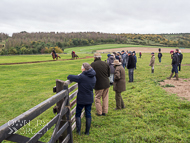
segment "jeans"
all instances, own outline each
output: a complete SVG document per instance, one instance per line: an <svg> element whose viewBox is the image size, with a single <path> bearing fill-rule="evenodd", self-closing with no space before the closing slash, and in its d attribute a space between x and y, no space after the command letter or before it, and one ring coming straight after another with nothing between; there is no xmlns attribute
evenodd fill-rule
<svg viewBox="0 0 190 143"><path fill-rule="evenodd" d="M130 69L128 69L129 77L129 82L133 82L133 76L134 68Z"/></svg>
<svg viewBox="0 0 190 143"><path fill-rule="evenodd" d="M178 68L176 64L175 64L173 65L172 66L172 73L175 73L173 72L178 73Z"/></svg>
<svg viewBox="0 0 190 143"><path fill-rule="evenodd" d="M91 108L92 104L87 104L85 105L81 104L77 104L76 109L76 115L75 116L76 118L81 116L81 113L84 106L85 108L85 112L86 118L91 118Z"/></svg>
<svg viewBox="0 0 190 143"><path fill-rule="evenodd" d="M161 62L161 58L159 58L159 62Z"/></svg>
<svg viewBox="0 0 190 143"><path fill-rule="evenodd" d="M122 63L123 68L125 69L126 65L126 63Z"/></svg>

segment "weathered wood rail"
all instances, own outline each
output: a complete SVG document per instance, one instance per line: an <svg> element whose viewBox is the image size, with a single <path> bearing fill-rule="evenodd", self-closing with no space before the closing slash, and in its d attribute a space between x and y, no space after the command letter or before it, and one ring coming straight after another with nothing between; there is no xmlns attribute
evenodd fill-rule
<svg viewBox="0 0 190 143"><path fill-rule="evenodd" d="M12 122L8 122L1 126L0 129L0 143L4 140L21 143L44 143L38 140L51 128L51 127L55 125L55 127L49 143L59 142L60 143L65 143L70 142L68 143L73 143L72 131L75 129L76 125L75 118L76 106L76 98L75 98L78 92L78 90L75 91L74 90L78 88L78 84L77 83L68 88L68 85L72 83L68 80L66 81L56 80L56 88L55 86L54 91L56 90L57 94L56 94L48 99L39 104L11 120ZM26 124L23 123L28 123L34 119L45 111L53 106L55 103L56 105L53 109L54 113L57 112L57 115L50 121L32 137L30 138L16 133L17 131L18 130L26 125ZM72 91L74 91L71 95L68 94ZM83 111L81 116L83 117L84 113L84 111ZM71 103L69 102L73 99L74 99Z"/></svg>

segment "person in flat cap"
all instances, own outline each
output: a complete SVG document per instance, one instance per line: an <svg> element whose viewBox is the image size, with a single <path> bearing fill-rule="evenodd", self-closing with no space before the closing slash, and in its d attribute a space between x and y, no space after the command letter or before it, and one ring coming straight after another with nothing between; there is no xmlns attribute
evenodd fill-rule
<svg viewBox="0 0 190 143"><path fill-rule="evenodd" d="M176 80L178 80L178 67L177 67L179 62L178 57L179 56L175 53L174 53L173 49L172 51L170 51L172 62L172 68L171 73L169 77L167 77L167 79L171 79L171 78L173 75L175 71Z"/></svg>
<svg viewBox="0 0 190 143"><path fill-rule="evenodd" d="M150 61L149 66L151 66L151 72L154 73L154 67L155 59L154 52L151 53L152 56Z"/></svg>
<svg viewBox="0 0 190 143"><path fill-rule="evenodd" d="M125 74L125 70L122 65L122 63L117 60L113 60L115 61L111 64L113 64L115 69L114 76L113 90L115 91L116 109L115 107L115 111L116 110L125 108L123 100L121 94L121 92L126 91L126 85Z"/></svg>
<svg viewBox="0 0 190 143"><path fill-rule="evenodd" d="M96 81L96 73L92 67L87 63L83 63L82 68L81 66L82 73L79 75L70 75L66 78L71 81L79 83L78 84L77 102L75 118L76 118L76 124L77 134L81 135L80 134L81 128L81 114L83 107L85 108L86 124L86 129L85 134L88 135L89 135L90 128L91 124L91 108L93 101L93 88L95 87Z"/></svg>
<svg viewBox="0 0 190 143"><path fill-rule="evenodd" d="M95 53L94 56L94 62L91 63L92 68L95 70L96 74L96 78L97 80L95 86L95 98L96 114L98 116L105 116L108 112L108 105L109 91L110 83L109 79L110 75L110 68L107 62L101 61L101 57L100 53ZM101 97L103 102L101 105Z"/></svg>
<svg viewBox="0 0 190 143"><path fill-rule="evenodd" d="M128 52L129 59L128 57L128 62L127 67L129 75L129 82L133 82L133 76L135 65L135 60L134 56L133 56L131 51Z"/></svg>

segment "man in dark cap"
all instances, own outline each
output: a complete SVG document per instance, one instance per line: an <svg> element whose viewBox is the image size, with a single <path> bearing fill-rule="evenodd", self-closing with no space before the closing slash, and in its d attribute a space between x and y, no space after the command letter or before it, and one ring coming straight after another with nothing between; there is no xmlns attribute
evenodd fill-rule
<svg viewBox="0 0 190 143"><path fill-rule="evenodd" d="M135 70L136 68L137 59L136 55L135 51L132 52L134 57L135 63Z"/></svg>
<svg viewBox="0 0 190 143"><path fill-rule="evenodd" d="M133 75L135 64L135 60L133 55L132 57L132 52L130 51L128 52L129 60L128 58L128 63L127 67L129 76L129 82L133 82Z"/></svg>

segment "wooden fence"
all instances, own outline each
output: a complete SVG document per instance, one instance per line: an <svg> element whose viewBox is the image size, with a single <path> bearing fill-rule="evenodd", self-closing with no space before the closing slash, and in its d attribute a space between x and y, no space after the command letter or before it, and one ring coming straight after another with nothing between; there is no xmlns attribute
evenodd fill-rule
<svg viewBox="0 0 190 143"><path fill-rule="evenodd" d="M75 118L76 106L76 98L70 103L71 100L77 95L78 91L79 90L74 91L74 90L78 87L77 83L68 88L68 85L72 83L68 80L66 81L56 80L56 87L54 87L54 92L58 93L48 99L39 104L13 119L14 122L8 122L1 126L0 129L0 143L4 140L21 143L44 143L38 140L51 128L51 127L55 125L55 127L50 140L49 143L59 142L60 143L67 143L67 142L71 143L73 142L72 131L75 129L76 125ZM24 123L28 123L35 118L54 105L55 104L57 105L53 108L53 112L58 114L50 121L32 137L30 138L16 133L19 129L25 126L27 124L21 124ZM70 95L68 94L73 91L75 92ZM81 116L83 117L84 113L84 111L83 111Z"/></svg>

